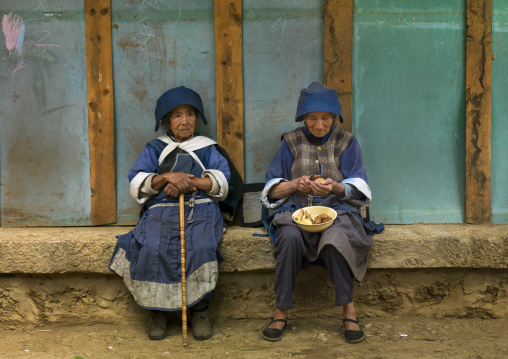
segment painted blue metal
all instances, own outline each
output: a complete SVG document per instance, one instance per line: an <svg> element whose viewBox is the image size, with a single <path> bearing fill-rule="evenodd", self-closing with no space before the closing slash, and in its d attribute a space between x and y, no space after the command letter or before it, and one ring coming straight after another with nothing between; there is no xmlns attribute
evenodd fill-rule
<svg viewBox="0 0 508 359"><path fill-rule="evenodd" d="M492 48L493 55L492 68L492 98L491 147L492 209L492 222L498 224L508 224L508 186L506 181L508 177L508 162L505 157L508 152L508 128L507 123L508 103L505 98L508 91L508 73L506 70L508 66L508 2L500 0L493 0L493 25Z"/></svg>
<svg viewBox="0 0 508 359"><path fill-rule="evenodd" d="M294 120L298 97L301 89L306 87L313 81L323 81L323 1L271 1L243 0L243 40L245 139L245 183L263 182L266 170L279 146L281 134L299 126Z"/></svg>
<svg viewBox="0 0 508 359"><path fill-rule="evenodd" d="M374 197L370 212L372 219L386 223L455 223L464 221L465 121L465 2L456 0L412 1L395 0L389 1L357 0L354 9L353 130L362 145L368 172L369 180Z"/></svg>
<svg viewBox="0 0 508 359"><path fill-rule="evenodd" d="M134 224L139 218L139 207L129 195L129 187L127 173L147 142L159 135L154 132L155 122L154 112L157 99L164 92L170 88L182 85L196 90L203 99L208 126L198 123L197 131L216 140L215 75L214 46L213 1L150 1L136 2L125 0L113 0L112 5L112 33L115 121L116 178L117 188L117 224Z"/></svg>
<svg viewBox="0 0 508 359"><path fill-rule="evenodd" d="M4 24L0 38L0 97L3 103L0 107L1 201L1 226L90 225L90 196L85 41L83 0L43 2L37 1L11 1L0 2L0 15ZM16 47L12 48L12 39L8 36L15 33ZM21 36L21 24L24 32Z"/></svg>
<svg viewBox="0 0 508 359"><path fill-rule="evenodd" d="M362 145L374 198L370 217L385 223L445 223L464 222L465 2L457 0L392 0L388 1L356 0L354 10L353 131ZM0 189L1 225L91 225L87 111L85 33L82 0L50 2L8 0L0 3L0 16L18 15L25 22L23 42L8 40L3 32L0 43L0 156ZM209 126L198 125L198 132L215 139L216 129L213 0L171 1L144 1L112 0L112 27L118 224L134 224L138 218L139 208L129 196L127 172L146 143L154 137L154 111L157 98L168 88L183 85L193 88L202 95ZM323 1L243 0L244 109L245 113L245 183L262 182L267 167L279 145L281 134L296 127L294 117L300 89L323 79ZM507 163L502 155L508 151L505 115L508 111L504 95L507 91L506 52L508 45L508 6L505 1L494 0L492 88L492 202L494 223L508 223Z"/></svg>

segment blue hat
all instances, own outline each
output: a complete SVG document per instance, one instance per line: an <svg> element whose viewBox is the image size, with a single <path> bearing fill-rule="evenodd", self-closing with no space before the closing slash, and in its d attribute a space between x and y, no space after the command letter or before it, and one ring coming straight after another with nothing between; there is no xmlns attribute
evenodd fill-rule
<svg viewBox="0 0 508 359"><path fill-rule="evenodd" d="M342 112L337 93L335 89L331 89L317 82L312 82L308 88L301 90L300 96L298 101L297 112L294 121L299 122L304 120L304 115L314 112L327 112L339 115L341 124L343 121Z"/></svg>
<svg viewBox="0 0 508 359"><path fill-rule="evenodd" d="M200 117L205 125L208 123L204 115L203 104L200 95L192 90L183 86L180 86L167 91L159 97L155 110L155 116L156 122L155 131L158 131L161 120L172 110L181 105L189 105L195 108L198 113L196 115Z"/></svg>

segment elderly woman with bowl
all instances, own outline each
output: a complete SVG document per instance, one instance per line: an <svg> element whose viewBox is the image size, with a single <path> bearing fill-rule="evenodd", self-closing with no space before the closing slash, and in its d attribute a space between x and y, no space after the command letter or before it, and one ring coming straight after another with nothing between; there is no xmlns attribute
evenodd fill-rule
<svg viewBox="0 0 508 359"><path fill-rule="evenodd" d="M143 205L143 211L134 229L128 233L119 236L110 264L110 269L120 275L140 307L154 311L148 330L148 337L152 340L161 340L167 336L168 312L182 310L181 262L179 200L180 194L184 194L185 234L185 244L186 302L190 308L193 336L198 340L210 339L212 332L208 314L208 308L217 282L218 272L218 262L222 260L218 245L223 235L224 223L218 203L226 198L229 190L230 170L227 159L221 154L216 142L195 132L196 122L199 117L207 125L201 97L191 89L181 86L166 91L159 97L155 110L156 132L161 124L165 133L147 144L128 173L131 197L138 203Z"/></svg>
<svg viewBox="0 0 508 359"><path fill-rule="evenodd" d="M372 242L371 235L383 230L382 224L364 223L357 209L358 205L369 205L372 197L367 181L366 171L360 146L353 134L335 125L334 120L338 116L343 123L341 108L336 91L314 81L308 88L301 90L295 120L305 122L303 126L283 134L280 146L267 171L261 199L266 208L275 209L274 214L264 220L274 244L274 255L276 262L275 279L276 307L273 319L263 331L262 338L269 341L279 341L287 324L288 311L293 308L293 292L299 270L307 264L325 264L335 288L335 306L341 306L346 340L350 343L357 343L365 339L365 335L359 323L353 302L353 279L360 281L366 272L367 258ZM323 206L335 209L337 215L332 225L320 232L304 231L292 217L294 212L306 206Z"/></svg>

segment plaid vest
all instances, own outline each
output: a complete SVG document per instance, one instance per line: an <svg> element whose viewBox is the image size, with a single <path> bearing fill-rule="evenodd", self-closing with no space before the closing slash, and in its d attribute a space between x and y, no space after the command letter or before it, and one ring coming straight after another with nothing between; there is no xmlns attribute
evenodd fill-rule
<svg viewBox="0 0 508 359"><path fill-rule="evenodd" d="M291 152L295 160L291 168L291 176L290 181L303 175L311 176L320 174L319 167L321 165L321 176L325 178L330 178L337 182L341 182L344 178L340 168L340 157L348 147L350 142L355 135L336 126L333 132L325 143L319 146L315 146L309 142L300 128L293 130L282 135L288 144Z"/></svg>

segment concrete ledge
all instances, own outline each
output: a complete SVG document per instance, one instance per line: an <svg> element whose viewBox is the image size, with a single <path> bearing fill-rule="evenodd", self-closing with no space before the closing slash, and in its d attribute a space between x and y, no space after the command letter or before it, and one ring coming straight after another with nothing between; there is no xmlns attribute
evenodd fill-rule
<svg viewBox="0 0 508 359"><path fill-rule="evenodd" d="M382 234L374 236L374 244L369 256L368 268L374 269L470 268L508 269L508 225L427 225L417 224L415 225L389 225ZM105 227L13 228L0 228L0 274L37 274L82 273L111 274L108 266L116 241L115 236L129 231L132 227L109 226ZM268 237L255 237L253 233L266 233L265 228L252 228L230 227L225 233L221 248L226 260L220 267L221 272L273 271L275 266L272 252L273 246Z"/></svg>
<svg viewBox="0 0 508 359"><path fill-rule="evenodd" d="M372 316L406 315L428 317L453 317L508 318L508 225L483 226L457 225L389 225L382 234L374 236L374 245L369 255L368 270L362 283L354 283L355 306L361 315ZM81 323L133 323L145 326L151 312L139 308L121 278L107 269L116 241L115 236L129 231L132 227L104 227L28 228L0 228L0 323L31 323L35 325L52 322ZM221 266L213 307L213 317L245 319L250 318L265 319L271 316L275 305L273 245L267 237L256 237L253 233L265 233L265 228L251 228L230 227L225 235L221 247L226 260ZM338 312L335 306L333 285L325 267L311 267L301 271L298 276L294 296L295 308L290 312L293 318L336 317Z"/></svg>

